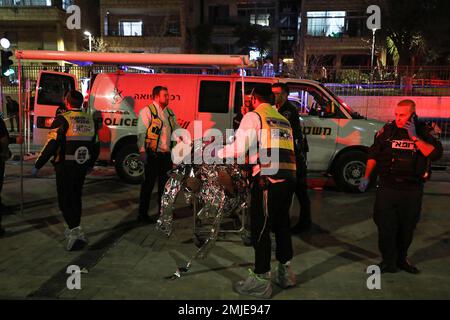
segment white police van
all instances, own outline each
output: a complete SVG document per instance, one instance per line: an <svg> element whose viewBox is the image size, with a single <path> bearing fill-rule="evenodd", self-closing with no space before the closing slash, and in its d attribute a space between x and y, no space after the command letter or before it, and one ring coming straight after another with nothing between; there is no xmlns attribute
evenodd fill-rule
<svg viewBox="0 0 450 320"><path fill-rule="evenodd" d="M233 118L242 104L242 77L235 75L171 74L145 74L125 73L120 71L115 73L99 73L91 82L87 106L89 111L103 123L100 133L101 151L99 159L114 164L119 176L130 183L140 183L143 173L143 165L139 160L137 146L137 118L140 110L152 102L151 89L157 85L167 86L170 96L170 106L174 111L180 126L193 133L193 120L201 120L203 132L210 128L217 128L223 131L232 127ZM345 191L356 192L359 181L364 174L368 147L373 143L374 134L383 126L382 122L366 119L354 112L332 92L316 81L282 78L245 77L245 90L259 86L270 86L277 82L286 83L290 89L290 100L298 106L300 118L309 143L308 164L308 171L332 174L338 186ZM71 89L79 89L75 75L41 70L36 88L33 139L35 144L43 144L46 139L46 134L65 91Z"/></svg>

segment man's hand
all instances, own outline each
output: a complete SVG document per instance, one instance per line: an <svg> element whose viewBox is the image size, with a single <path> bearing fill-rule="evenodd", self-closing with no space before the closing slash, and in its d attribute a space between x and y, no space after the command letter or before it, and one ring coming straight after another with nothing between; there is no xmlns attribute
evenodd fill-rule
<svg viewBox="0 0 450 320"><path fill-rule="evenodd" d="M365 178L362 178L359 184L358 188L360 191L361 192L365 192L367 190L369 183L369 179L364 177Z"/></svg>
<svg viewBox="0 0 450 320"><path fill-rule="evenodd" d="M244 115L249 112L249 108L248 107L244 105L245 106L241 106L241 111L242 115Z"/></svg>
<svg viewBox="0 0 450 320"><path fill-rule="evenodd" d="M414 122L410 121L408 121L404 126L403 128L407 131L410 138L416 137L417 138L416 128Z"/></svg>
<svg viewBox="0 0 450 320"><path fill-rule="evenodd" d="M19 135L20 136L16 137L16 144L22 144L24 143L24 139L23 136Z"/></svg>
<svg viewBox="0 0 450 320"><path fill-rule="evenodd" d="M139 159L145 164L147 164L147 154L144 150L144 152L140 152L140 154Z"/></svg>
<svg viewBox="0 0 450 320"><path fill-rule="evenodd" d="M39 170L38 168L34 167L33 166L31 173L32 177L35 178L37 177Z"/></svg>

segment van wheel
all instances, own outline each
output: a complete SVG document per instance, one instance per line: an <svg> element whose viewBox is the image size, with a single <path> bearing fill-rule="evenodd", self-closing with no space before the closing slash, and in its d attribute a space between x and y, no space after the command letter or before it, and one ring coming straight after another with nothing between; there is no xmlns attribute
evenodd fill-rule
<svg viewBox="0 0 450 320"><path fill-rule="evenodd" d="M346 192L355 193L360 193L358 186L365 173L367 158L367 154L362 151L350 151L345 153L338 158L334 169L333 176L338 188Z"/></svg>
<svg viewBox="0 0 450 320"><path fill-rule="evenodd" d="M128 183L133 184L140 184L144 176L144 166L143 162L139 158L139 154L137 146L133 145L126 145L117 152L115 160L115 168L117 173L119 177Z"/></svg>

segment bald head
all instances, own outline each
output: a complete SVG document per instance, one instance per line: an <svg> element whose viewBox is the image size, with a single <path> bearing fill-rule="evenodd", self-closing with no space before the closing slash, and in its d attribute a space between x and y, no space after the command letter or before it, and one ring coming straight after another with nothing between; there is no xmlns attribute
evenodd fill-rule
<svg viewBox="0 0 450 320"><path fill-rule="evenodd" d="M407 99L399 102L397 106L404 107L409 107L411 111L411 113L416 111L416 105L414 101L412 100Z"/></svg>
<svg viewBox="0 0 450 320"><path fill-rule="evenodd" d="M416 106L414 101L410 100L401 100L397 105L395 109L395 121L398 128L403 128L405 124L409 121L411 116L416 110Z"/></svg>

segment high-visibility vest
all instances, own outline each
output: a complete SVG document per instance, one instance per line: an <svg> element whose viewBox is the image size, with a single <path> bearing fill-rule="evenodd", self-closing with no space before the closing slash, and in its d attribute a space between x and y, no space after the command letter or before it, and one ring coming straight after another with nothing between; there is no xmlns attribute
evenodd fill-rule
<svg viewBox="0 0 450 320"><path fill-rule="evenodd" d="M155 105L152 104L148 106L150 110L152 117L151 122L147 130L146 138L145 142L146 148L154 152L157 152L158 147L162 129L163 125L163 121L159 118L157 110ZM170 108L166 107L169 115L168 119L170 127L172 133L176 126L175 119L175 115ZM173 140L171 143L171 148L173 148L176 144Z"/></svg>
<svg viewBox="0 0 450 320"><path fill-rule="evenodd" d="M65 135L64 158L67 161L74 161L81 165L86 163L90 159L96 133L95 132L95 128L94 121L91 115L80 110L72 110L61 114L66 120L69 126Z"/></svg>
<svg viewBox="0 0 450 320"><path fill-rule="evenodd" d="M269 157L277 152L279 156L278 162L261 163L261 155L259 158L259 163L262 169L270 169L277 172L269 177L276 179L284 179L292 181L295 181L296 177L296 163L292 130L289 121L284 117L269 104L261 104L254 112L260 117L261 123L261 129L259 145L259 154L263 153Z"/></svg>

